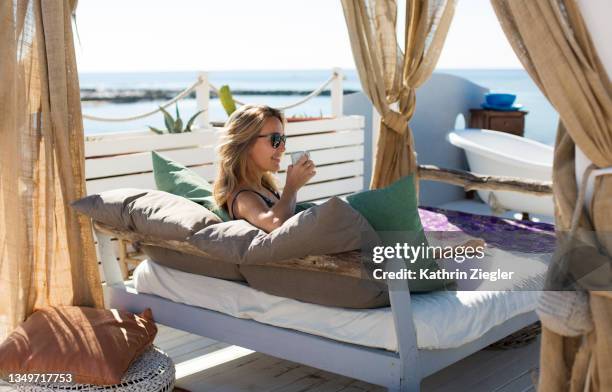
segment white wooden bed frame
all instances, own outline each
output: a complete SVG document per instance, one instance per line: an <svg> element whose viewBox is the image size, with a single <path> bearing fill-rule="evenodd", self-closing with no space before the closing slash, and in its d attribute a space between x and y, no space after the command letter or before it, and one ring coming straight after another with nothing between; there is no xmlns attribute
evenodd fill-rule
<svg viewBox="0 0 612 392"><path fill-rule="evenodd" d="M123 281L121 272L108 236L98 232L99 248L106 279L105 288L106 307L121 309L136 313L141 312L146 308L151 308L157 323L223 342L240 346L270 355L375 384L385 386L391 391L419 391L422 379L472 354L522 328L538 320L534 312L518 315L493 328L476 340L454 349L432 350L418 349L411 308L411 300L406 281L389 280L391 308L398 342L399 353L341 342L315 335L264 324L253 320L241 319L206 309L174 302L155 295L138 293L135 289L132 281ZM388 265L401 266L392 262Z"/></svg>
<svg viewBox="0 0 612 392"><path fill-rule="evenodd" d="M157 322L170 327L346 376L387 387L390 391L418 391L422 379L536 321L534 311L519 315L490 330L477 340L454 349L434 350L418 350L411 308L411 298L406 281L389 280L391 306L398 343L399 353L340 342L310 334L268 325L251 320L237 318L214 311L178 303L154 295L137 293L131 281L124 281L111 236L96 231L102 276L106 279L104 286L106 306L136 312L151 308ZM100 136L86 140L86 168L88 194L123 187L155 188L149 151L156 149L189 166L206 178L212 179L216 170L214 148L217 140L212 130L201 130L192 134L159 136L146 133ZM286 153L304 149L313 150L313 156L319 165L316 183L308 185L300 193L300 200L322 200L338 194L351 193L363 188L364 119L360 115L327 120L290 124L286 130L290 137ZM402 264L390 262L391 268L398 268ZM281 185L285 177L281 174Z"/></svg>

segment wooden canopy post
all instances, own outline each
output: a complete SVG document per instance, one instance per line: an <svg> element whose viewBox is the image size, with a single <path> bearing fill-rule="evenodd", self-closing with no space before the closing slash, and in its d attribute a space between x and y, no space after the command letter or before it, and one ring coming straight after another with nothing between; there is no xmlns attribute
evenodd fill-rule
<svg viewBox="0 0 612 392"><path fill-rule="evenodd" d="M521 178L483 175L472 173L467 171L441 168L431 165L418 165L418 176L420 180L427 180L438 181L461 186L467 191L479 189L484 190L510 191L530 194L537 196L548 196L552 195L552 182L541 181Z"/></svg>

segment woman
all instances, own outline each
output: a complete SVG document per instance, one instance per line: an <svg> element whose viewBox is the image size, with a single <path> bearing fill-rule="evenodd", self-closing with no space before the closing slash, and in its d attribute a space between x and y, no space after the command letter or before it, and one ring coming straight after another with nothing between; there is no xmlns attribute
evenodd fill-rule
<svg viewBox="0 0 612 392"><path fill-rule="evenodd" d="M280 163L285 151L286 137L284 131L285 118L279 110L263 105L244 105L232 114L226 124L226 133L219 148L220 161L219 172L214 185L214 195L217 205L224 207L233 219L244 219L263 230L269 232L279 227L294 214L298 190L308 182L316 173L314 163L305 155L287 169L285 186L282 195L280 195L272 174L280 169Z"/></svg>

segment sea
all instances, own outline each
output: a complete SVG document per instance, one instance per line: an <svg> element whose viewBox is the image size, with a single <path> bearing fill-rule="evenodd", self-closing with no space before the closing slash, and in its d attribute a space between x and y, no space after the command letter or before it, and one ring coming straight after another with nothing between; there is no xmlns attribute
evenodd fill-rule
<svg viewBox="0 0 612 392"><path fill-rule="evenodd" d="M209 82L218 87L225 84L229 85L232 90L244 92L244 95L235 95L236 99L243 102L265 104L276 107L290 104L303 98L304 94L315 89L328 79L331 74L331 70L301 70L271 71L260 70L256 71L231 71L209 72ZM512 93L517 95L517 104L523 105L523 109L527 110L525 136L549 145L553 145L559 116L523 69L437 69L435 72L457 75L496 92ZM193 84L197 77L197 71L189 72L179 72L84 73L79 74L81 89L94 89L98 92L121 90L137 90L156 89L181 90ZM147 112L156 108L165 101L150 100L125 103L98 101L83 101L83 113L100 117L125 117ZM147 118L125 122L101 122L84 119L85 135L115 132L128 132L148 129L148 125L163 129L163 116L159 112ZM325 116L331 113L330 96L318 96L295 108L286 110L286 116ZM228 118L218 99L212 98L210 102L209 120L224 122ZM345 77L343 84L345 90L360 91L361 87L356 70L343 70ZM196 112L196 100L187 98L180 101L178 106L181 117L184 121ZM280 91L288 95L279 95ZM176 111L173 105L171 113Z"/></svg>

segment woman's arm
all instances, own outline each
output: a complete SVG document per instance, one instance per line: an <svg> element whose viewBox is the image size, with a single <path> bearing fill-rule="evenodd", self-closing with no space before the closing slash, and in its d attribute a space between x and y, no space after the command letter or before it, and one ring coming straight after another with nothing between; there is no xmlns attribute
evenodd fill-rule
<svg viewBox="0 0 612 392"><path fill-rule="evenodd" d="M267 232L270 232L279 227L294 214L295 208L297 191L290 187L285 187L281 197L271 208L267 206L260 196L253 192L242 192L238 194L233 202L237 217L241 217L253 225Z"/></svg>

